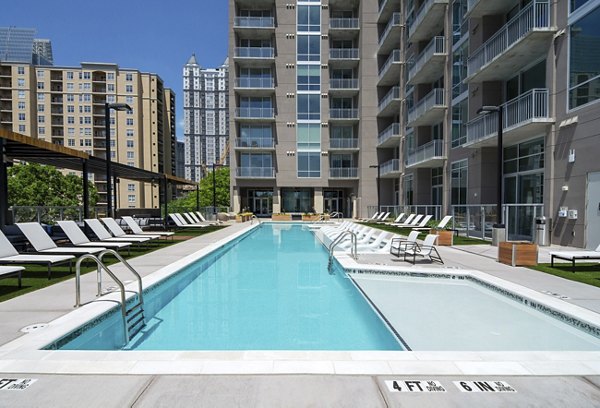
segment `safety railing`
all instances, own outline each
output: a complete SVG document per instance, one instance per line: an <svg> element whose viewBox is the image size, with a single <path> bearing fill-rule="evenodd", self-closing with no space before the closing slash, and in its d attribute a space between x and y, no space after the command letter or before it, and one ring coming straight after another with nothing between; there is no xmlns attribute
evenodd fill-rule
<svg viewBox="0 0 600 408"><path fill-rule="evenodd" d="M380 176L384 176L388 174L400 172L400 160L398 159L392 159L390 160L385 162L381 164L379 168L380 172Z"/></svg>
<svg viewBox="0 0 600 408"><path fill-rule="evenodd" d="M329 29L359 29L359 18L331 18L329 21Z"/></svg>
<svg viewBox="0 0 600 408"><path fill-rule="evenodd" d="M399 137L400 135L400 124L398 123L392 123L392 124L382 131L378 136L378 144L381 144L393 137Z"/></svg>
<svg viewBox="0 0 600 408"><path fill-rule="evenodd" d="M435 88L424 97L417 102L414 107L409 110L408 115L408 123L414 122L416 120L431 109L435 107L445 107L444 93L444 89L440 88Z"/></svg>
<svg viewBox="0 0 600 408"><path fill-rule="evenodd" d="M332 167L334 168L330 168L330 178L344 179L353 178L357 178L358 176L358 168L354 167Z"/></svg>
<svg viewBox="0 0 600 408"><path fill-rule="evenodd" d="M434 55L442 55L446 54L446 42L444 36L435 36L426 47L415 59L408 72L408 81L410 81L417 73L421 71L424 66L429 62Z"/></svg>
<svg viewBox="0 0 600 408"><path fill-rule="evenodd" d="M329 144L331 149L357 149L358 147L358 138L331 138Z"/></svg>
<svg viewBox="0 0 600 408"><path fill-rule="evenodd" d="M241 88L263 89L267 89L274 88L274 78L246 77L236 78L236 87Z"/></svg>
<svg viewBox="0 0 600 408"><path fill-rule="evenodd" d="M274 17L249 17L243 16L245 17L234 17L234 28L274 28Z"/></svg>
<svg viewBox="0 0 600 408"><path fill-rule="evenodd" d="M359 83L357 78L331 78L329 82L329 88L332 89L358 89L359 85L358 86Z"/></svg>
<svg viewBox="0 0 600 408"><path fill-rule="evenodd" d="M380 35L378 41L378 43L381 47L381 45L386 39L389 34L395 26L398 27L401 25L401 13L399 12L394 12L391 17L386 26Z"/></svg>
<svg viewBox="0 0 600 408"><path fill-rule="evenodd" d="M386 108L394 101L399 101L400 99L400 87L398 86L393 86L381 100L379 103L378 107L380 112Z"/></svg>
<svg viewBox="0 0 600 408"><path fill-rule="evenodd" d="M392 65L394 63L400 63L401 61L401 54L399 49L394 49L382 66L379 70L378 74L380 78L384 76L387 71Z"/></svg>
<svg viewBox="0 0 600 408"><path fill-rule="evenodd" d="M333 258L333 254L335 249L346 237L346 236L350 235L351 245L350 250L351 248L351 255L353 259L357 259L357 239L356 234L352 231L347 230L340 233L333 241L330 245L329 250L329 254L328 269L329 273L332 273Z"/></svg>
<svg viewBox="0 0 600 408"><path fill-rule="evenodd" d="M406 164L407 166L411 166L425 162L434 158L439 158L444 156L443 150L444 144L443 140L434 140L430 142L418 147L413 151L408 153Z"/></svg>
<svg viewBox="0 0 600 408"><path fill-rule="evenodd" d="M264 58L269 59L274 58L274 47L235 47L234 52L234 57L239 58L257 58L261 59Z"/></svg>
<svg viewBox="0 0 600 408"><path fill-rule="evenodd" d="M358 59L359 57L359 49L355 48L333 48L331 49L330 50L330 59Z"/></svg>

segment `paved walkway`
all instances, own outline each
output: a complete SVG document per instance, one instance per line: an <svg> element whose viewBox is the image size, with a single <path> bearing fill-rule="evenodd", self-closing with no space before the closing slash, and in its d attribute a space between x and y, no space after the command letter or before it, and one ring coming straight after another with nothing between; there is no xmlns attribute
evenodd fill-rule
<svg viewBox="0 0 600 408"><path fill-rule="evenodd" d="M40 364L56 368L60 373L68 362L49 351L41 361L25 353L10 360L0 359L0 378L32 378L38 380L24 391L6 391L0 379L0 406L21 407L173 407L205 406L216 407L248 406L273 407L333 406L338 407L433 407L482 406L583 407L600 406L600 363L587 361L589 354L571 354L569 365L546 354L526 372L516 371L515 365L502 356L466 354L458 372L456 365L441 354L429 353L414 353L396 354L392 361L386 353L337 353L339 359L317 367L301 352L273 355L268 352L245 352L241 361L238 353L212 353L221 357L221 361L209 361L192 353L170 353L156 354L152 361L139 361L130 367L128 375L114 374L118 361L103 361L110 355L126 360L136 352L99 353L98 361L86 361L85 353L65 352L71 363L81 360L79 371L60 375L44 374ZM566 296L568 302L600 313L600 289L529 270L501 265L495 261L495 248L488 246L439 248L446 267L476 269L543 293L550 292L556 297ZM24 335L18 329L31 324L48 322L73 310L74 296L74 282L69 280L0 304L0 345ZM233 225L225 229L180 243L132 260L132 264L145 276L187 255L248 227L247 223ZM464 381L505 381L517 392L465 392ZM417 391L416 382L408 385L402 381L435 380L445 389L445 393L396 392L387 381L394 380L402 391ZM360 255L359 263L411 267L387 255ZM95 293L95 274L89 274L82 277L83 301L93 300ZM213 374L202 374L202 367L213 367ZM360 361L341 361L349 354ZM540 259L544 260L548 250L543 247ZM280 374L255 375L257 372L276 372ZM564 374L547 376L561 368ZM17 366L23 368L16 372L10 369ZM564 371L567 366L574 370L570 373ZM144 374L134 374L137 369ZM600 360L600 351L595 359Z"/></svg>

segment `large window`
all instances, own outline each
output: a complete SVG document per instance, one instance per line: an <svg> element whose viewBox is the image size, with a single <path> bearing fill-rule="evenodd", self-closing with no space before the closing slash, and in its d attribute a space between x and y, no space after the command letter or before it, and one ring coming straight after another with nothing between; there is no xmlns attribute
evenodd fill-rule
<svg viewBox="0 0 600 408"><path fill-rule="evenodd" d="M297 99L298 100L297 115L298 120L320 120L320 94L298 94Z"/></svg>
<svg viewBox="0 0 600 408"><path fill-rule="evenodd" d="M273 168L272 155L269 153L242 153L240 159L241 157L241 168Z"/></svg>
<svg viewBox="0 0 600 408"><path fill-rule="evenodd" d="M320 71L321 69L319 65L298 65L297 70L297 87L298 91L320 91Z"/></svg>
<svg viewBox="0 0 600 408"><path fill-rule="evenodd" d="M282 204L282 212L314 212L313 203L313 194L311 189L305 188L298 188L294 189L286 188L281 188Z"/></svg>
<svg viewBox="0 0 600 408"><path fill-rule="evenodd" d="M466 99L452 107L452 148L458 147L464 144L467 140L466 135L466 124L468 120L468 100Z"/></svg>
<svg viewBox="0 0 600 408"><path fill-rule="evenodd" d="M316 5L299 5L297 9L298 10L297 15L298 20L297 23L297 32L320 32L320 6Z"/></svg>
<svg viewBox="0 0 600 408"><path fill-rule="evenodd" d="M451 163L451 204L456 205L467 204L467 187L468 165L467 159Z"/></svg>
<svg viewBox="0 0 600 408"><path fill-rule="evenodd" d="M297 174L299 178L307 178L312 177L316 178L320 177L320 152L301 152L297 152L298 168Z"/></svg>
<svg viewBox="0 0 600 408"><path fill-rule="evenodd" d="M299 123L297 126L297 145L299 150L305 150L320 151L321 143L321 133L320 124Z"/></svg>
<svg viewBox="0 0 600 408"><path fill-rule="evenodd" d="M598 55L598 49L600 49L600 7L597 8L581 18L571 25L570 30L570 61L569 84L569 108L572 109L600 99L600 65Z"/></svg>
<svg viewBox="0 0 600 408"><path fill-rule="evenodd" d="M297 61L320 61L320 35L297 35Z"/></svg>

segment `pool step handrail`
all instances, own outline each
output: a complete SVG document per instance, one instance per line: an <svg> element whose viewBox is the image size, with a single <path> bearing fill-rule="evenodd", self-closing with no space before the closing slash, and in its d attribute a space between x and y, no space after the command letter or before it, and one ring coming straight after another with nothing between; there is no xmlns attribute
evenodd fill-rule
<svg viewBox="0 0 600 408"><path fill-rule="evenodd" d="M357 239L356 235L353 231L347 230L340 233L336 238L330 245L329 250L329 254L328 271L331 273L333 262L333 255L335 247L341 243L343 239L348 235L350 235L351 243L351 255L353 259L357 259Z"/></svg>
<svg viewBox="0 0 600 408"><path fill-rule="evenodd" d="M254 214L250 217L251 226L253 223L254 219L256 219L256 220L259 225L261 222L259 218Z"/></svg>

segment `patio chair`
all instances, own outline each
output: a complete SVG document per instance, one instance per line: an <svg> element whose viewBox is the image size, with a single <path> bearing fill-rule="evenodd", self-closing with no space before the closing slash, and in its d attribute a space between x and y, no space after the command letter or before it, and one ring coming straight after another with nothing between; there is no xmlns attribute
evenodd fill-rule
<svg viewBox="0 0 600 408"><path fill-rule="evenodd" d="M399 228L411 228L417 226L421 220L424 216L423 214L416 214L414 218L410 221L407 219L405 223L401 224L396 224L395 226Z"/></svg>
<svg viewBox="0 0 600 408"><path fill-rule="evenodd" d="M20 254L0 229L0 264L4 265L11 264L25 265L30 264L38 264L47 265L48 271L48 279L51 279L51 267L54 265L69 263L70 270L72 273L72 261L76 258L72 255L58 255L36 254Z"/></svg>
<svg viewBox="0 0 600 408"><path fill-rule="evenodd" d="M175 222L176 226L176 228L183 229L198 229L206 227L206 225L192 224L190 224L186 221L185 220L181 214L177 213L172 213L167 215Z"/></svg>
<svg viewBox="0 0 600 408"><path fill-rule="evenodd" d="M420 230L424 229L429 230L430 228L426 226L433 216L431 215L425 215L415 227L411 227L411 229L415 229Z"/></svg>
<svg viewBox="0 0 600 408"><path fill-rule="evenodd" d="M35 222L29 222L27 223L16 223L17 227L20 229L37 253L48 254L78 255L93 254L97 254L105 250L106 248L99 245L88 247L58 247L56 244L39 223Z"/></svg>
<svg viewBox="0 0 600 408"><path fill-rule="evenodd" d="M151 240L149 237L142 237L128 236L127 238L123 237L113 237L106 229L101 222L97 219L85 219L84 221L92 231L98 238L100 240L106 242L119 242L140 243L144 243Z"/></svg>
<svg viewBox="0 0 600 408"><path fill-rule="evenodd" d="M386 222L385 225L393 225L401 223L402 218L404 217L405 213L401 213L393 220L395 221L390 222Z"/></svg>
<svg viewBox="0 0 600 408"><path fill-rule="evenodd" d="M396 226L400 226L408 224L412 224L413 220L416 216L418 214L409 214L405 220L403 221L405 222L395 222L387 224L389 225Z"/></svg>
<svg viewBox="0 0 600 408"><path fill-rule="evenodd" d="M447 215L439 222L437 226L433 227L433 229L444 229L448 223L452 218L452 215ZM431 228L423 226L420 226L412 228L414 230L423 231L427 231L431 229Z"/></svg>
<svg viewBox="0 0 600 408"><path fill-rule="evenodd" d="M381 249L383 243L384 247L385 246L393 234L390 232L382 231L375 239L373 242L365 244L357 244L357 252L372 252Z"/></svg>
<svg viewBox="0 0 600 408"><path fill-rule="evenodd" d="M18 281L18 288L22 288L22 272L25 268L18 266L0 266L0 279L10 278L13 277L17 277Z"/></svg>
<svg viewBox="0 0 600 408"><path fill-rule="evenodd" d="M135 235L141 236L148 235L157 235L167 237L173 237L175 233L166 231L144 231L135 220L130 216L121 216L122 219Z"/></svg>
<svg viewBox="0 0 600 408"><path fill-rule="evenodd" d="M444 263L442 259L434 245L438 235L432 234L428 234L424 241L422 245L416 244L412 248L407 248L404 252L404 260L410 262L410 259L407 259L407 256L412 256L412 261L411 263L415 264L417 256L429 258L430 262L438 262L442 264Z"/></svg>
<svg viewBox="0 0 600 408"><path fill-rule="evenodd" d="M128 254L130 254L130 249L131 243L125 242L109 242L104 241L91 242L89 239L80 228L75 221L57 221L58 224L72 244L76 246L87 247L92 247L101 245L106 248L118 250L124 248L128 249Z"/></svg>
<svg viewBox="0 0 600 408"><path fill-rule="evenodd" d="M375 220L377 223L384 222L389 217L390 213L391 212L386 212Z"/></svg>
<svg viewBox="0 0 600 408"><path fill-rule="evenodd" d="M398 237L391 240L390 250L390 254L400 257L402 253L406 252L406 249L411 247L415 245L419 232L417 231L411 231L407 237Z"/></svg>
<svg viewBox="0 0 600 408"><path fill-rule="evenodd" d="M369 243L374 234L378 230L374 228L367 227L363 234L359 237L357 234L357 245L365 245ZM351 239L348 235L337 247L344 249L349 249L351 245Z"/></svg>
<svg viewBox="0 0 600 408"><path fill-rule="evenodd" d="M200 211L196 211L194 212L200 221L200 222L205 223L211 225L218 225L222 223L221 221L217 219L215 222L211 221L207 221Z"/></svg>
<svg viewBox="0 0 600 408"><path fill-rule="evenodd" d="M105 217L100 219L111 233L114 236L118 238L126 238L131 237L136 238L134 237L141 238L148 238L152 240L158 239L162 237L159 235L145 235L127 234L118 224L113 218L109 217Z"/></svg>
<svg viewBox="0 0 600 408"><path fill-rule="evenodd" d="M367 218L363 218L357 219L357 221L368 222L377 220L383 213L384 212L375 212L372 217Z"/></svg>
<svg viewBox="0 0 600 408"><path fill-rule="evenodd" d="M572 272L575 272L575 264L577 260L583 260L600 259L600 244L595 250L562 251L550 252L551 258L551 267L554 267L554 259L556 258L571 261L572 267Z"/></svg>

